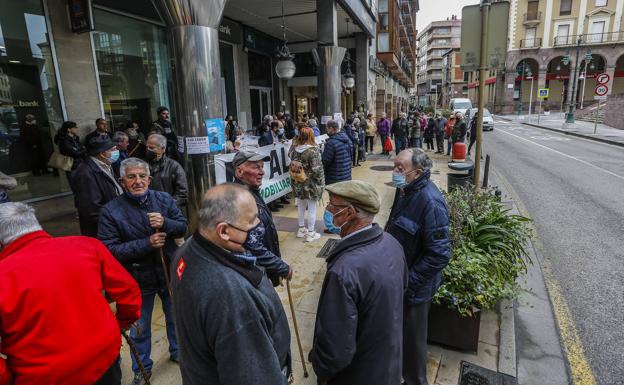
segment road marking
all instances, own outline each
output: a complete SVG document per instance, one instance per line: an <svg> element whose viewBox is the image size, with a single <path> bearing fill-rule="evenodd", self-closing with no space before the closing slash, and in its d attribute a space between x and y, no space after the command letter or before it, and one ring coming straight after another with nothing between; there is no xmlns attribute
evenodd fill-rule
<svg viewBox="0 0 624 385"><path fill-rule="evenodd" d="M615 173L595 165L591 163L586 161L559 151L519 136L505 131L506 130L499 130L497 131L506 134L512 136L518 139L548 150L563 156L577 161L581 163L594 168L619 179L624 180L624 176Z"/></svg>
<svg viewBox="0 0 624 385"><path fill-rule="evenodd" d="M550 261L546 256L543 245L532 222L531 225L535 237L531 242L541 268L542 273L547 290L553 309L555 319L563 345L565 355L569 364L573 385L596 385L595 377L587 359L585 355L585 351L578 331L571 315L569 307L551 267ZM496 175L503 183L514 201L519 212L524 216L530 218L530 215L526 209L508 180L499 172L495 170ZM542 256L541 261L538 255Z"/></svg>

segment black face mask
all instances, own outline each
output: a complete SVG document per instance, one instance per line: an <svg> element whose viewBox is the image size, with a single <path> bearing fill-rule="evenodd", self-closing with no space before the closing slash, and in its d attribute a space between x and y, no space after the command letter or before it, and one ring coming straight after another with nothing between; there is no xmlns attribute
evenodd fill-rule
<svg viewBox="0 0 624 385"><path fill-rule="evenodd" d="M231 242L239 244L247 250L253 250L257 249L262 240L264 236L264 228L261 221L255 226L245 231L233 225L228 223L228 225L242 232L246 232L247 234L244 242L240 243L234 240L230 240Z"/></svg>
<svg viewBox="0 0 624 385"><path fill-rule="evenodd" d="M154 151L147 149L146 152L145 156L145 160L149 163L154 161L156 159L157 155Z"/></svg>

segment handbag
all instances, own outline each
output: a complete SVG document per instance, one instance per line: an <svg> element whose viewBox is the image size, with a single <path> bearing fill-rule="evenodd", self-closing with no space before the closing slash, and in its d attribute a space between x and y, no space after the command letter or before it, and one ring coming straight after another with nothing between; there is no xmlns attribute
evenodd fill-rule
<svg viewBox="0 0 624 385"><path fill-rule="evenodd" d="M387 137L384 144L383 149L386 152L391 152L393 149L393 147L391 139L388 137Z"/></svg>
<svg viewBox="0 0 624 385"><path fill-rule="evenodd" d="M290 164L289 169L289 173L292 180L299 183L303 183L307 180L307 176L304 170L303 166L300 161L293 160Z"/></svg>
<svg viewBox="0 0 624 385"><path fill-rule="evenodd" d="M71 157L63 155L59 151L54 151L50 157L48 162L48 166L65 171L70 171L72 168L74 159Z"/></svg>

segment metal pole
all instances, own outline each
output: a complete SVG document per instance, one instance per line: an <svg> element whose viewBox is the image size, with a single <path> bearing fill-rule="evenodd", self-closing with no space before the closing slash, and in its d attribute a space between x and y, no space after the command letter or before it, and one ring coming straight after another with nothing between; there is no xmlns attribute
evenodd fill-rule
<svg viewBox="0 0 624 385"><path fill-rule="evenodd" d="M583 73L583 83L582 87L581 92L580 109L583 109L584 96L586 77L587 79L587 69L588 63L586 59Z"/></svg>
<svg viewBox="0 0 624 385"><path fill-rule="evenodd" d="M598 133L597 132L597 130L598 118L599 114L601 105L599 100L598 103L598 107L595 113L595 117L594 134Z"/></svg>
<svg viewBox="0 0 624 385"><path fill-rule="evenodd" d="M539 100L538 115L538 120L537 122L539 126L540 121L540 117L542 109L542 100L543 100L540 96Z"/></svg>
<svg viewBox="0 0 624 385"><path fill-rule="evenodd" d="M476 143L476 147L474 165L473 183L476 189L479 185L480 175L480 164L483 127L484 105L484 96L486 71L488 67L487 58L488 36L488 29L490 5L490 0L482 0L481 7L481 32L480 55L479 82L478 107L478 111Z"/></svg>
<svg viewBox="0 0 624 385"><path fill-rule="evenodd" d="M530 94L529 103L528 115L528 119L529 123L531 121L532 103L533 90L534 82L534 75L532 75L531 78Z"/></svg>
<svg viewBox="0 0 624 385"><path fill-rule="evenodd" d="M570 99L569 111L566 118L566 123L574 123L575 121L574 112L576 95L577 75L578 77L579 55L580 45L581 41L581 37L579 35L577 42L576 49L576 53L575 66L574 75L572 87L572 93Z"/></svg>

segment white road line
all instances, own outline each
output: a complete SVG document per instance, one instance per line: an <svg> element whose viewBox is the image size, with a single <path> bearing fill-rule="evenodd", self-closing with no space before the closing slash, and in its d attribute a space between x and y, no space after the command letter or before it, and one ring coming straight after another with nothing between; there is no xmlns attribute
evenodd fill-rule
<svg viewBox="0 0 624 385"><path fill-rule="evenodd" d="M581 163L599 170L605 173L615 177L619 179L624 180L624 176L617 174L605 169L583 160L551 148L521 137L517 135L507 132L504 130L499 130L496 132L500 132L514 137L520 140L525 141L534 145L548 150L563 156L577 161Z"/></svg>

